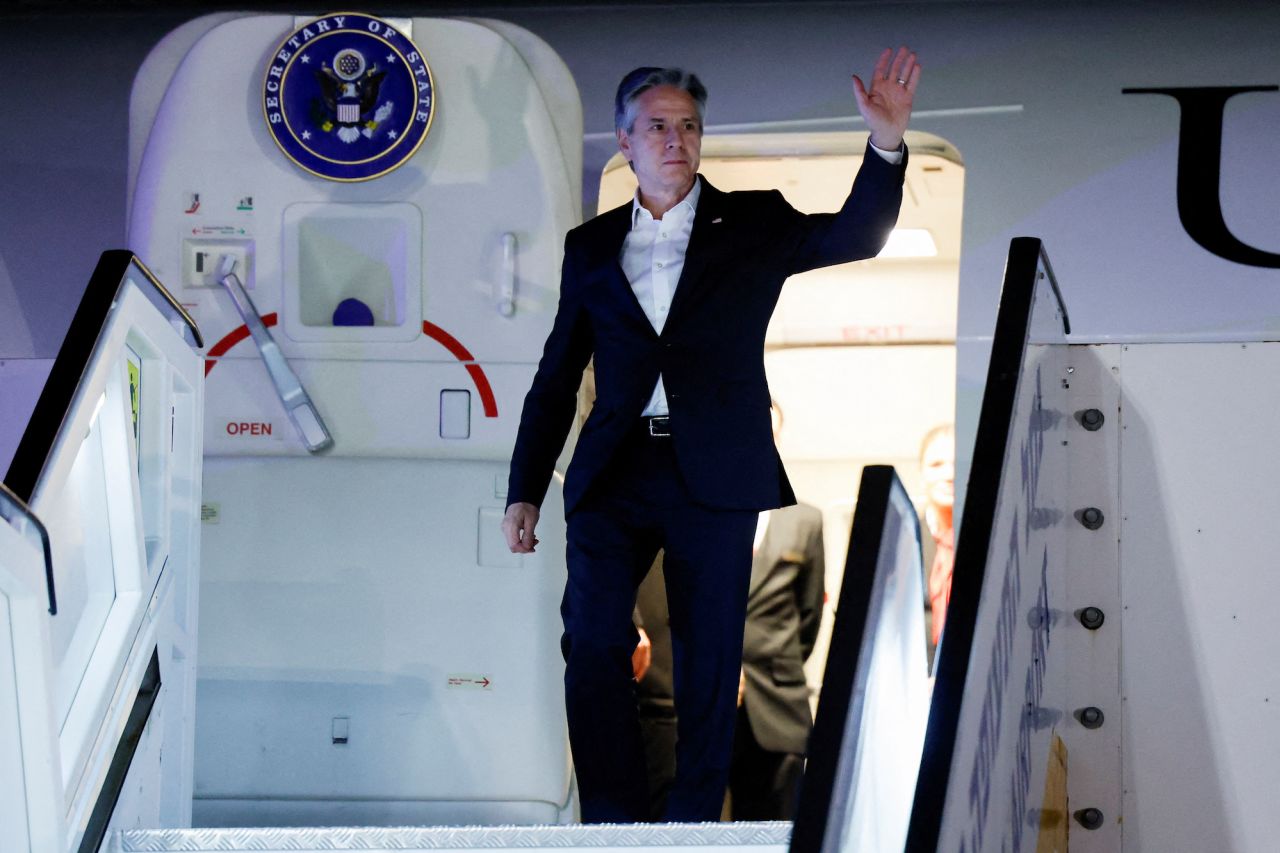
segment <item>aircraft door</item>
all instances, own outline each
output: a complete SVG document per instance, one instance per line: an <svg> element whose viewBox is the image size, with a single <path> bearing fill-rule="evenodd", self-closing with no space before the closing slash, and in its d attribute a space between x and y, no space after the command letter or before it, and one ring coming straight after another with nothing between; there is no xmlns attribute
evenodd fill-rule
<svg viewBox="0 0 1280 853"><path fill-rule="evenodd" d="M277 16L217 17L177 32L148 59L135 83L135 112L129 240L181 284L181 298L207 330L203 568L195 823L211 826L558 822L571 812L571 777L563 714L558 604L564 581L562 512L555 482L544 506L538 554L512 556L500 539L507 466L523 399L555 312L563 234L580 220L581 116L573 80L550 48L520 28L485 20L396 20L341 13L308 20ZM254 322L245 322L220 280L233 269L277 355L308 396L333 443L302 441L288 415L289 383L259 356ZM408 67L411 89L396 79Z"/></svg>

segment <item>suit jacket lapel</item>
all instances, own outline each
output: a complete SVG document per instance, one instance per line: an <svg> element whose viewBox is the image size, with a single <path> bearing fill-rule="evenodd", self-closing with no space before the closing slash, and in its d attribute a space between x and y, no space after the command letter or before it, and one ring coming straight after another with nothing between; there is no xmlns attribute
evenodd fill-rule
<svg viewBox="0 0 1280 853"><path fill-rule="evenodd" d="M683 268L673 297L666 328L670 327L672 321L678 318L683 306L687 305L696 293L709 259L709 249L716 245L723 219L726 195L714 187L704 178L699 175L702 185Z"/></svg>
<svg viewBox="0 0 1280 853"><path fill-rule="evenodd" d="M591 266L602 270L608 287L614 299L631 318L654 335L653 327L640 304L620 264L620 259L624 241L632 226L632 203L623 205L599 216L601 235L595 244L600 254L594 258Z"/></svg>

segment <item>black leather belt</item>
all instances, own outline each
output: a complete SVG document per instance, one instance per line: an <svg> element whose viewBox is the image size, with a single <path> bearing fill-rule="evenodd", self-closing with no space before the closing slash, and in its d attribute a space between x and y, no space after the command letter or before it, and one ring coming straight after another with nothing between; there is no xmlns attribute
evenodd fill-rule
<svg viewBox="0 0 1280 853"><path fill-rule="evenodd" d="M669 416L651 416L641 418L643 431L650 437L657 438L671 437L670 420Z"/></svg>

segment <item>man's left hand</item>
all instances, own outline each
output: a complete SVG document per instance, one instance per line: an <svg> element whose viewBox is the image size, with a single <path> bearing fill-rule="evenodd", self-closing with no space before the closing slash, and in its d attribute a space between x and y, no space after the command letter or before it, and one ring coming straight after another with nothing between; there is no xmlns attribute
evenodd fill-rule
<svg viewBox="0 0 1280 853"><path fill-rule="evenodd" d="M858 109L871 131L871 143L882 150L894 151L899 149L910 117L914 95L920 78L921 69L915 53L902 46L894 56L892 49L884 49L874 69L870 87L865 86L857 75L853 75L854 93Z"/></svg>

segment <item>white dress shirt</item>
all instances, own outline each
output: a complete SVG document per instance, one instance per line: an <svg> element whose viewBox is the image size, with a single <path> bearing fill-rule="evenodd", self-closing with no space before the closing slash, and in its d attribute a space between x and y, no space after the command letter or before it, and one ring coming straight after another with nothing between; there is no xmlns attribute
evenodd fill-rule
<svg viewBox="0 0 1280 853"><path fill-rule="evenodd" d="M701 180L697 179L689 193L658 221L640 204L638 189L633 203L632 227L623 242L620 263L640 305L656 332L662 332L683 267L701 188ZM669 410L661 375L643 412L643 416L666 416Z"/></svg>
<svg viewBox="0 0 1280 853"><path fill-rule="evenodd" d="M638 189L633 200L631 229L624 240L619 261L625 275L640 305L656 332L660 334L663 330L684 264L702 184L699 177L688 194L658 221L641 204ZM669 409L662 378L660 374L653 392L642 416L667 416ZM892 165L901 163L903 150L886 151L873 145L872 149Z"/></svg>
<svg viewBox="0 0 1280 853"><path fill-rule="evenodd" d="M767 510L759 513L755 535L753 543L753 554L759 551L767 532L772 511Z"/></svg>

